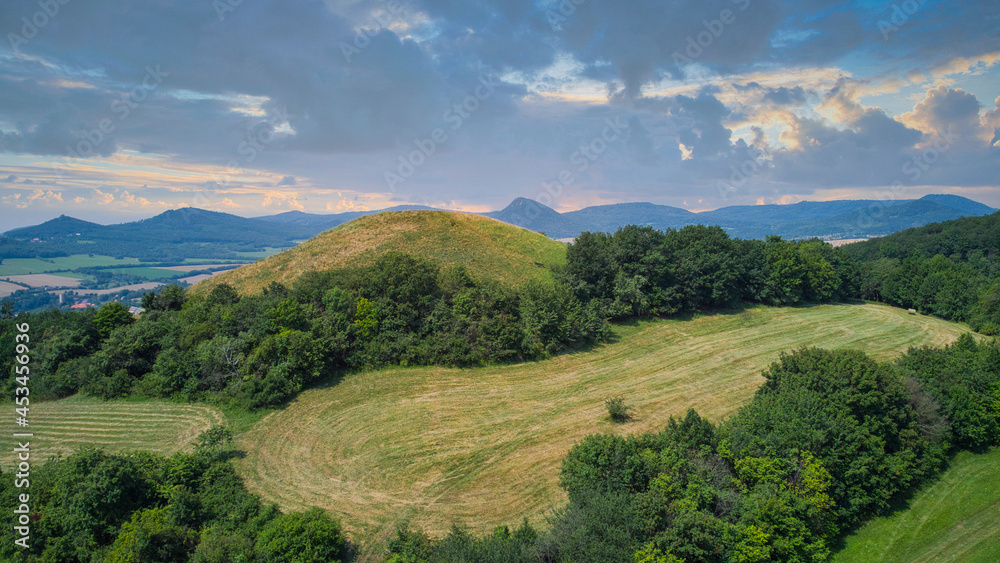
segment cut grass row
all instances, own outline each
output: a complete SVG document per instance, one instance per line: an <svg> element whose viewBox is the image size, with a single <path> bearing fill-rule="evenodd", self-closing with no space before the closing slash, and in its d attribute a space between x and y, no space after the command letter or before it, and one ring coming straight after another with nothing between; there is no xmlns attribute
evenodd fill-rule
<svg viewBox="0 0 1000 563"><path fill-rule="evenodd" d="M31 432L31 454L36 463L54 456L69 454L85 446L96 446L109 451L121 451L143 449L168 455L178 451L190 451L197 436L212 425L223 421L223 415L216 409L203 405L189 405L158 401L123 401L105 402L98 399L75 396L64 400L30 404L28 428L14 426L15 420L13 403L5 403L5 432L0 444L4 451L13 451L15 439L11 437L14 432ZM13 468L16 459L12 455L0 456L0 467L6 472Z"/></svg>
<svg viewBox="0 0 1000 563"><path fill-rule="evenodd" d="M285 409L267 416L239 438L248 456L237 464L251 489L288 510L320 505L339 517L361 543L378 544L391 534L396 524L405 518L435 535L443 534L454 522L482 532L500 524L515 524L525 516L536 523L566 500L557 485L559 463L570 447L586 435L599 432L627 433L661 429L671 415L681 415L690 407L718 422L748 401L762 381L759 373L782 353L803 346L858 349L885 360L915 345L944 345L968 330L959 325L878 305L862 304L788 308L759 308L736 314L722 314L685 320L652 321L618 328L620 341L593 350L526 364L468 369L420 368L378 370L350 375L336 385L304 392ZM621 394L635 407L635 418L626 426L611 423L604 409L604 399Z"/></svg>
<svg viewBox="0 0 1000 563"><path fill-rule="evenodd" d="M959 453L940 479L921 490L908 504L907 508L887 517L874 520L846 539L845 547L833 557L834 563L885 563L954 561L992 563L1000 560L1000 448L996 448L985 454Z"/></svg>

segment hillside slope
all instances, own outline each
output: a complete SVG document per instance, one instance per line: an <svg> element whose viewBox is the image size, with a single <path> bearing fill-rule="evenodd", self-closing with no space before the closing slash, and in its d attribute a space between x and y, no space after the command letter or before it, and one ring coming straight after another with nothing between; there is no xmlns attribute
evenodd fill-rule
<svg viewBox="0 0 1000 563"><path fill-rule="evenodd" d="M1000 559L1000 474L995 470L1000 460L1000 448L984 453L960 452L941 477L918 492L907 504L906 508L891 515L873 520L846 539L844 549L833 557L834 563L887 563L960 561L965 562L994 562Z"/></svg>
<svg viewBox="0 0 1000 563"><path fill-rule="evenodd" d="M889 307L868 304L754 309L737 314L721 314L686 320L651 321L617 328L621 340L613 344L539 362L468 369L429 367L367 371L348 376L336 385L305 391L286 408L268 415L239 439L248 456L237 464L250 489L289 510L315 505L334 511L363 544L386 538L403 518L435 535L444 534L453 522L481 532L502 524L517 524L524 516L540 523L545 513L565 503L565 493L557 486L559 464L573 443L595 432L629 433L661 429L671 415L682 415L691 406L713 421L727 417L745 403L763 381L760 372L783 352L804 346L859 349L879 359L892 358L912 346L949 344L967 330L963 326ZM608 420L603 400L621 393L636 409L632 423L617 426Z"/></svg>
<svg viewBox="0 0 1000 563"><path fill-rule="evenodd" d="M966 262L972 253L977 252L987 256L996 255L1000 246L1000 212L985 216L960 218L950 221L930 224L897 232L887 236L843 246L844 250L857 260L870 261L885 257L902 259L911 258L930 258L937 254L948 256Z"/></svg>
<svg viewBox="0 0 1000 563"><path fill-rule="evenodd" d="M440 211L400 211L366 216L329 230L295 247L263 260L214 277L195 286L194 293L205 292L220 283L228 283L244 294L258 292L272 282L289 284L307 271L319 271L371 264L379 257L391 251L400 251L447 265L464 264L473 277L498 280L512 286L535 280L551 280L551 267L565 262L566 246L542 235L489 218L470 214Z"/></svg>

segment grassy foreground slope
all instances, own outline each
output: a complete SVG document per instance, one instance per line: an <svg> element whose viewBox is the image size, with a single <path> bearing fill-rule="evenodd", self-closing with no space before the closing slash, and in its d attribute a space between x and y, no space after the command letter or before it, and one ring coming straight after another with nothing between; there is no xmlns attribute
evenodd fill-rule
<svg viewBox="0 0 1000 563"><path fill-rule="evenodd" d="M77 395L66 399L30 404L29 428L14 428L13 404L5 403L10 413L9 421L5 426L8 431L0 444L8 452L14 449L13 432L31 432L31 455L36 464L58 454L67 455L85 446L91 445L110 451L144 449L167 455L180 451L191 451L196 437L213 424L223 423L223 416L218 410L208 406L180 404L163 401L119 401L109 402ZM0 459L0 466L6 472L13 468L15 457L9 454Z"/></svg>
<svg viewBox="0 0 1000 563"><path fill-rule="evenodd" d="M1000 470L1000 449L996 448L985 454L960 452L940 479L926 487L912 499L907 509L870 522L846 540L846 547L832 558L835 563L915 562L946 561L979 562L994 562L1000 560Z"/></svg>
<svg viewBox="0 0 1000 563"><path fill-rule="evenodd" d="M219 283L229 283L242 293L257 293L273 281L289 284L304 272L370 265L379 257L391 251L398 251L439 262L446 265L463 264L475 278L498 280L514 286L531 280L551 280L551 266L565 263L566 246L539 234L489 218L470 214L439 211L403 211L382 213L360 218L325 232L297 246L266 259L217 276L194 287L193 292L206 292Z"/></svg>
<svg viewBox="0 0 1000 563"><path fill-rule="evenodd" d="M443 534L453 522L481 531L528 517L537 522L546 511L562 505L566 498L557 485L559 463L573 443L594 432L628 433L662 428L670 415L682 415L690 406L714 421L726 417L747 401L763 380L759 373L782 353L802 346L849 347L885 360L918 344L944 345L968 330L964 326L879 305L864 304L785 308L758 308L736 314L722 314L686 320L653 321L617 328L621 341L592 350L528 364L468 369L422 368L380 370L350 375L335 386L305 391L285 409L265 417L239 439L248 456L237 463L250 489L290 510L316 505L331 510L361 542L378 542L392 532L396 522L406 517L432 534ZM619 426L608 421L603 399L621 393L636 408L633 422Z"/></svg>

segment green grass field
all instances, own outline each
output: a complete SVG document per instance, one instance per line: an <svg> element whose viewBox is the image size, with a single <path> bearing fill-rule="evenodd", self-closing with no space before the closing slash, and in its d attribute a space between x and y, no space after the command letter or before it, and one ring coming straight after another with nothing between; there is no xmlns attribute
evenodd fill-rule
<svg viewBox="0 0 1000 563"><path fill-rule="evenodd" d="M177 451L188 451L192 449L194 439L213 424L223 422L223 415L216 409L203 405L191 405L157 401L123 401L105 402L98 399L75 396L63 400L30 404L29 411L30 427L26 429L14 426L13 403L4 403L4 431L0 445L7 453L14 449L14 432L31 432L31 454L36 464L55 455L66 455L84 446L93 445L109 451L144 449L168 455ZM0 456L0 467L6 472L13 468L14 455Z"/></svg>
<svg viewBox="0 0 1000 563"><path fill-rule="evenodd" d="M103 270L110 273L130 275L152 280L173 279L190 275L189 273L161 269L150 267L133 267L131 268L116 268Z"/></svg>
<svg viewBox="0 0 1000 563"><path fill-rule="evenodd" d="M949 343L968 329L956 324L879 305L861 304L789 308L767 308L681 320L653 321L618 328L620 341L591 350L533 363L469 369L425 368L389 369L351 374L337 385L305 391L285 409L268 415L239 438L248 456L237 463L251 490L289 510L320 505L340 518L358 541L372 546L384 541L403 517L433 534L442 534L454 522L482 532L500 524L516 524L523 516L540 523L545 512L561 506L566 498L557 485L559 463L571 446L588 434L600 432L627 433L661 429L671 415L682 415L690 406L717 422L748 401L762 381L760 372L783 352L806 346L858 348L880 359L888 359L915 345ZM603 406L604 399L621 393L635 408L633 421L622 426L611 423Z"/></svg>
<svg viewBox="0 0 1000 563"><path fill-rule="evenodd" d="M834 556L833 563L946 562L952 561L992 563L1000 560L1000 455L1000 447L985 454L959 453L947 471L942 474L939 480L927 486L912 499L907 509L870 522L853 535L847 538L845 548Z"/></svg>
<svg viewBox="0 0 1000 563"><path fill-rule="evenodd" d="M76 268L139 264L137 260L123 260L105 256L96 255L91 257L87 254L78 254L65 257L61 257L38 259L19 259L13 258L3 259L0 265L0 276L43 273L78 269Z"/></svg>

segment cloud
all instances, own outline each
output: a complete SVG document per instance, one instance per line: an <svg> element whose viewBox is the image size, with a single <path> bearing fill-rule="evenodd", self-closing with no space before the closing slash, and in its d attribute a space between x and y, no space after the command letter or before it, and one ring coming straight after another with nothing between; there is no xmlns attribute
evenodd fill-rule
<svg viewBox="0 0 1000 563"><path fill-rule="evenodd" d="M113 194L106 192L102 192L100 189L94 188L94 195L92 199L97 205L107 206L114 202L115 198Z"/></svg>
<svg viewBox="0 0 1000 563"><path fill-rule="evenodd" d="M952 89L941 85L928 91L924 99L915 105L912 111L900 116L901 121L926 133L941 136L950 133L958 136L966 142L979 143L979 141L989 141L993 136L993 131L983 125L979 114L981 106L975 96L960 89Z"/></svg>
<svg viewBox="0 0 1000 563"><path fill-rule="evenodd" d="M264 198L261 204L262 207L270 209L285 209L302 211L306 207L298 202L296 194L283 193L271 191L264 194Z"/></svg>
<svg viewBox="0 0 1000 563"><path fill-rule="evenodd" d="M62 193L49 190L35 189L29 192L17 192L4 196L0 200L5 205L12 205L19 209L26 209L33 206L57 206L63 203Z"/></svg>
<svg viewBox="0 0 1000 563"><path fill-rule="evenodd" d="M995 2L925 3L884 38L878 22L891 16L892 4L819 0L637 0L626 3L548 0L408 0L388 27L371 18L383 2L245 1L219 19L211 4L173 0L124 5L110 0L91 0L85 9L67 5L57 24L0 59L0 165L17 175L50 185L57 172L67 204L82 197L92 206L196 205L197 187L211 181L222 187L203 206L285 209L342 205L329 190L348 190L375 207L389 200L382 174L438 127L449 137L396 195L403 201L457 202L460 207L502 206L515 195L533 196L564 169L575 173L560 202L679 198L711 206L715 183L748 163L750 149L769 151L741 192L750 201L818 190L885 185L951 126L961 138L919 181L978 185L996 178L999 163L992 145L1000 142L1000 101L984 112L979 102L1000 69L995 30L1000 28ZM604 130L606 119L626 121L629 133L581 171L570 159ZM445 113L476 90L486 74L496 90L454 130ZM38 8L29 3L0 10L0 29L15 29ZM41 165L24 165L35 155L66 156L75 152L89 160L40 158Z"/></svg>
<svg viewBox="0 0 1000 563"><path fill-rule="evenodd" d="M147 199L143 197L134 195L127 191L123 191L119 194L118 199L119 203L127 207L145 207L151 205Z"/></svg>
<svg viewBox="0 0 1000 563"><path fill-rule="evenodd" d="M48 190L34 189L28 197L28 201L35 202L33 201L38 201L42 203L62 203L62 192L55 192Z"/></svg>

